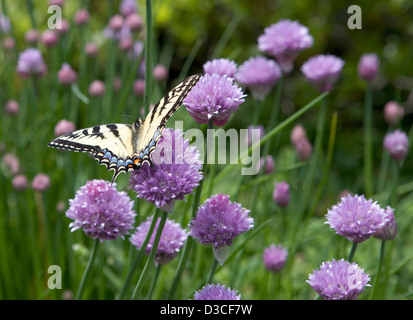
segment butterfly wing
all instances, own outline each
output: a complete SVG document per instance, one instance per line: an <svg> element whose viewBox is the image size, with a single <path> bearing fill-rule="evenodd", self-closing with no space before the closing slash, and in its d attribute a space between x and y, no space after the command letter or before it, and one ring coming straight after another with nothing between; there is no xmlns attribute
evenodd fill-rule
<svg viewBox="0 0 413 320"><path fill-rule="evenodd" d="M169 92L152 108L142 124L137 131L137 138L134 142L137 158L135 159L135 163L140 166L146 162L152 166L151 155L155 148L157 143L162 136L162 132L165 127L168 120L173 114L182 104L187 95L199 80L201 75L197 74L187 78L180 83Z"/></svg>
<svg viewBox="0 0 413 320"><path fill-rule="evenodd" d="M151 155L155 148L157 143L161 137L167 121L172 115L182 104L187 95L200 78L200 75L193 75L183 81L174 88L157 103L151 110L143 123L138 118L133 126L125 124L109 124L96 126L71 132L58 137L49 143L48 146L53 148L73 151L78 152L85 152L92 153L99 163L104 165L110 170L115 170L112 182L122 172L139 169L141 165L146 162L153 167Z"/></svg>
<svg viewBox="0 0 413 320"><path fill-rule="evenodd" d="M115 170L113 180L122 172L127 172L136 168L132 159L133 155L132 140L132 129L130 125L124 124L107 124L74 131L63 135L56 138L47 145L53 148L73 151L78 152L85 152L92 153L99 163L105 165L110 170Z"/></svg>

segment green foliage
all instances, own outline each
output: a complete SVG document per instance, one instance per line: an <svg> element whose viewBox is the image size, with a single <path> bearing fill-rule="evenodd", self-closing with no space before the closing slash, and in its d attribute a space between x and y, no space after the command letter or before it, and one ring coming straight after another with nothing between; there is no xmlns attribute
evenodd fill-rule
<svg viewBox="0 0 413 320"><path fill-rule="evenodd" d="M395 240L386 243L378 289L373 297L371 287L360 298L410 299L413 291L412 247L413 197L413 167L411 152L401 168L392 170L394 164L383 151L382 140L387 131L392 129L383 120L383 105L393 99L404 105L406 114L399 126L413 139L411 94L413 70L413 53L411 12L413 5L410 1L362 1L363 30L351 30L347 27L348 1L219 1L169 0L153 2L153 64L161 63L169 67L169 81L155 81L149 102L155 103L168 88L186 75L202 72L202 65L211 58L231 58L240 65L251 56L262 55L257 48L257 38L266 27L284 18L298 21L307 26L314 38L314 46L298 55L293 73L284 78L276 125L267 128L270 116L276 106L277 93L274 89L262 103L257 122L266 126L267 141L272 141L268 153L275 158L276 170L270 174L240 178L240 165L210 165L197 203L201 203L212 194L225 193L251 211L256 227L234 241L227 263L216 269L212 280L238 290L244 299L313 299L316 295L306 282L308 275L324 261L347 257L352 243L336 235L325 223L326 210L339 201L340 191L363 194L363 121L366 84L357 77L357 65L361 54L376 52L381 60L379 77L373 83L373 121L372 126L374 197L385 207L395 174L400 175L396 191L398 234ZM19 192L12 187L13 172L2 162L0 171L0 299L67 299L75 296L93 246L93 240L86 237L81 229L71 233L65 212L76 191L90 179L111 179L111 174L87 155L61 152L47 148L47 143L54 138L54 126L64 117L80 128L106 123L132 123L148 100L133 93L133 83L138 76L141 60L131 60L129 53L120 50L116 41L103 38L102 31L110 17L118 11L119 1L65 1L63 16L71 23L69 33L60 36L57 47L47 48L41 43L36 45L42 52L49 71L38 79L22 79L16 72L18 54L29 46L24 41L24 33L35 25L40 32L47 30L47 6L43 0L13 1L1 0L0 10L10 18L15 46L11 51L4 48L3 41L7 35L0 32L0 105L13 98L21 104L19 114L12 116L1 111L0 129L1 157L10 152L20 159L20 171L31 181L40 171L50 176L52 187L42 194L30 188ZM116 299L137 254L128 239L101 243L83 291L84 299ZM320 98L298 69L309 57L323 53L339 55L346 63L338 83L329 95ZM204 285L214 261L212 250L194 241L173 297L187 300ZM155 283L155 268L151 264L145 271L148 280L140 284L140 299L146 299L150 293L152 299L166 299L175 279L182 255L160 269ZM319 139L319 153L306 162L299 161L290 142L291 127L298 122L304 126L312 143ZM373 285L380 254L380 240L372 238L358 245L354 260L371 276ZM262 251L272 243L279 243L289 249L287 265L278 276L270 274L262 264ZM251 123L252 110L256 105L246 88L248 97L224 128L244 129ZM122 174L117 181L117 189L127 191L136 204L137 225L155 212L154 207L140 199L128 187L128 177ZM79 93L57 82L57 72L66 61L78 72L77 90L89 98L89 103L79 98ZM272 199L274 183L286 179L293 190L291 202L286 209L277 208ZM189 195L186 202L178 200L171 218L187 226L192 213L195 195ZM51 275L47 270L53 264L62 268L62 289L48 289L47 281ZM185 130L195 127L205 131L206 127L196 123L182 107L170 121L183 120ZM107 87L103 97L90 97L87 86L95 79L101 79ZM73 24L74 13L81 7L89 8L91 19L85 27ZM86 57L83 46L91 40L99 45L98 57ZM132 288L136 285L147 260L144 256L131 278ZM320 133L316 128L324 109L324 130ZM122 82L120 90L114 90L113 83L118 76ZM139 13L145 17L145 1L140 1ZM317 103L301 115L302 109L318 98ZM143 40L143 30L134 40Z"/></svg>

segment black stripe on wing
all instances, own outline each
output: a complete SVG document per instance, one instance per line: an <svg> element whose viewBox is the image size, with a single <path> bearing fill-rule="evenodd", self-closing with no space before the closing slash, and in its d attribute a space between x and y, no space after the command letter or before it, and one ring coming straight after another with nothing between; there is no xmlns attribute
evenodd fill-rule
<svg viewBox="0 0 413 320"><path fill-rule="evenodd" d="M114 151L109 149L109 147L112 143L115 146L124 148L124 155L127 151L127 147L120 134L119 130L131 129L129 125L122 125L122 128L115 124L110 124L106 125L96 126L71 132L58 137L49 143L48 146L53 148L78 152L86 152L94 154L94 157L100 164L105 165L108 170L115 170L112 180L113 182L119 174L123 172L127 173L128 171L137 169L132 155L122 156L117 155Z"/></svg>
<svg viewBox="0 0 413 320"><path fill-rule="evenodd" d="M151 109L150 114L150 122L152 123L155 118L162 117L161 122L160 120L161 127L165 127L167 121L173 114L183 103L184 100L193 87L194 87L201 77L200 73L187 78L180 83L175 87L168 93Z"/></svg>

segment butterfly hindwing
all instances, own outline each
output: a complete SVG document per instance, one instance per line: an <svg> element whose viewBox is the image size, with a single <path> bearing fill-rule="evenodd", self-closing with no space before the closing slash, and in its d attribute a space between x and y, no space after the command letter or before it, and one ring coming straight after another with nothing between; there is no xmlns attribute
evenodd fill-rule
<svg viewBox="0 0 413 320"><path fill-rule="evenodd" d="M99 163L104 165L110 170L115 170L112 182L122 172L127 172L131 170L137 170L145 163L153 166L151 155L161 137L167 121L172 115L182 104L185 98L190 91L200 79L200 75L194 75L184 80L163 97L151 110L144 121L137 119L133 125L123 124L109 124L96 126L74 131L63 135L56 138L47 145L50 147L78 152L85 152L92 153Z"/></svg>

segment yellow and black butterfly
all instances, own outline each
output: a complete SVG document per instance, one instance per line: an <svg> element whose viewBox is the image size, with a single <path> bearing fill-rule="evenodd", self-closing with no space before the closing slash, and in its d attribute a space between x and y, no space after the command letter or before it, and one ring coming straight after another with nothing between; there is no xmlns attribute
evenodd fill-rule
<svg viewBox="0 0 413 320"><path fill-rule="evenodd" d="M150 111L143 122L139 117L132 125L126 124L106 124L78 130L65 134L56 138L48 144L49 147L79 152L87 152L92 153L99 163L104 165L110 170L114 170L113 182L121 172L126 172L139 169L145 162L153 166L151 155L161 137L167 121L172 115L182 104L185 98L190 91L200 79L200 75L193 75L184 80L163 97Z"/></svg>

